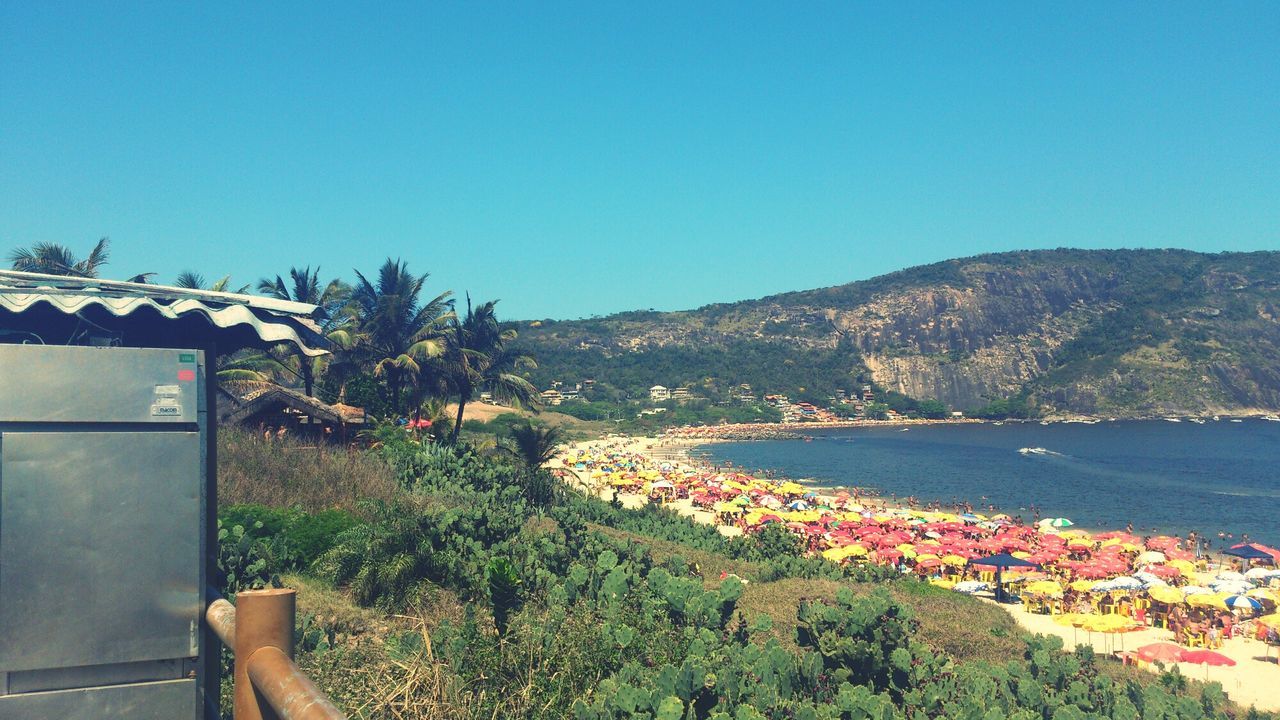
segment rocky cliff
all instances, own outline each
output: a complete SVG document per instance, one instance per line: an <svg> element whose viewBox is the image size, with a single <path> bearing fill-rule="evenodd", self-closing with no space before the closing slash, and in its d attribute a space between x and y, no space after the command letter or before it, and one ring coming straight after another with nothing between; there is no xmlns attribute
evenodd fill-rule
<svg viewBox="0 0 1280 720"><path fill-rule="evenodd" d="M586 377L610 383L610 358L638 386L647 369L653 382L735 384L733 367L706 367L698 359L717 349L734 348L733 353L782 358L780 374L818 364L823 368L803 389L781 376L760 391L803 392L853 386L864 380L917 399L937 399L954 408L970 409L999 398L1026 396L1049 414L1096 414L1112 416L1238 412L1280 409L1280 253L1206 255L1182 251L1093 251L1059 250L985 255L914 268L857 283L675 313L630 313L600 320L522 324L522 341L532 352L549 358L537 379ZM769 384L771 378L739 363L741 374Z"/></svg>

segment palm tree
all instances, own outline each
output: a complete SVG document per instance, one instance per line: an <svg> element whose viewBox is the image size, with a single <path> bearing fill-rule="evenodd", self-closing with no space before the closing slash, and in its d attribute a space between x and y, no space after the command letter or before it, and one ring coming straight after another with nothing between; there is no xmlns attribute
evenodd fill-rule
<svg viewBox="0 0 1280 720"><path fill-rule="evenodd" d="M69 248L55 243L37 243L30 248L20 248L13 251L10 258L14 270L37 273L64 275L88 278L96 278L102 265L107 264L109 240L104 237L98 241L88 257L83 260L77 260Z"/></svg>
<svg viewBox="0 0 1280 720"><path fill-rule="evenodd" d="M512 453L531 474L536 472L555 456L557 448L561 441L561 431L559 427L545 426L537 426L527 419L523 423L513 424L510 428L511 437L514 442Z"/></svg>
<svg viewBox="0 0 1280 720"><path fill-rule="evenodd" d="M321 289L318 266L314 271L308 266L304 268L291 267L289 284L278 275L273 279L264 278L259 281L258 290L262 294L279 299L315 305L321 309L321 332L341 351L352 346L351 317L344 311L351 294L351 288L340 280L334 279ZM287 350L291 353L306 394L312 396L316 378L327 367L328 358L310 358L295 345L288 345Z"/></svg>
<svg viewBox="0 0 1280 720"><path fill-rule="evenodd" d="M501 329L494 310L497 301L490 301L473 308L468 295L466 316L460 321L455 313L447 335L448 346L444 359L444 377L448 386L458 397L458 407L450 443L456 443L463 421L465 406L479 390L489 390L496 398L520 407L536 403L537 393L533 385L515 372L522 368L535 368L536 364L532 357L514 352L507 345L517 337L514 329Z"/></svg>
<svg viewBox="0 0 1280 720"><path fill-rule="evenodd" d="M250 285L245 285L233 290L229 289L231 276L227 275L207 286L204 276L197 272L188 270L180 273L174 283L175 287L216 292L229 292L237 294L245 294L249 289Z"/></svg>
<svg viewBox="0 0 1280 720"><path fill-rule="evenodd" d="M359 333L353 342L366 352L374 366L374 375L386 379L392 409L399 414L403 408L402 391L406 385L415 385L421 373L423 361L440 355L446 347L441 333L453 316L451 292L444 292L424 304L418 299L429 274L414 276L408 272L406 263L388 258L380 269L376 285L356 270L358 281L353 289L351 298L359 319Z"/></svg>
<svg viewBox="0 0 1280 720"><path fill-rule="evenodd" d="M98 278L101 267L107 264L109 240L104 237L99 240L88 256L82 260L77 259L69 248L59 244L42 242L37 243L30 248L17 248L9 256L13 269L19 271L86 278ZM145 283L155 273L142 273L127 278L126 282Z"/></svg>

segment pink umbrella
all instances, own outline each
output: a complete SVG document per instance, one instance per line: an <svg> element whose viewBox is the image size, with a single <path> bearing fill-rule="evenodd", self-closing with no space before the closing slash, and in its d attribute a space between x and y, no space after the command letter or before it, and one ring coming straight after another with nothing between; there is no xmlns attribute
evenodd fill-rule
<svg viewBox="0 0 1280 720"><path fill-rule="evenodd" d="M1172 663L1183 660L1186 651L1178 645L1165 642L1158 642L1138 648L1136 652L1139 657L1145 661L1152 662Z"/></svg>

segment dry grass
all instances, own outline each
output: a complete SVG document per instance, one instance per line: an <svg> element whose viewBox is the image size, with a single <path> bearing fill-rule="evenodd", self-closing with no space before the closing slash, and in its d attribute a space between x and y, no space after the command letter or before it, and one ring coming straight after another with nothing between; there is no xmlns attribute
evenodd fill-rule
<svg viewBox="0 0 1280 720"><path fill-rule="evenodd" d="M629 541L645 545L649 548L655 562L661 563L674 556L679 556L692 565L696 566L704 579L708 589L719 585L719 578L722 572L736 574L751 581L759 575L759 566L755 563L732 559L722 555L701 550L676 542L667 541L644 535L592 523L588 523L588 528L612 538Z"/></svg>
<svg viewBox="0 0 1280 720"><path fill-rule="evenodd" d="M292 438L270 439L236 428L219 430L218 447L218 496L221 504L253 503L277 507L299 506L309 512L333 508L352 510L363 499L390 500L398 493L398 484L391 470L381 461L367 452L339 447L306 444Z"/></svg>

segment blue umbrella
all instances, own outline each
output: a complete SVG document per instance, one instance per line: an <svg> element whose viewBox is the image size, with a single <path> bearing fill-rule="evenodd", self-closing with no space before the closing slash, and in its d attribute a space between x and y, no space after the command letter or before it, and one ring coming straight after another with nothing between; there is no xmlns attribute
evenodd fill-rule
<svg viewBox="0 0 1280 720"><path fill-rule="evenodd" d="M1254 598L1242 595L1235 595L1225 599L1225 603L1229 608L1236 609L1248 609L1254 611L1258 611L1263 608L1262 604Z"/></svg>
<svg viewBox="0 0 1280 720"><path fill-rule="evenodd" d="M1002 580L1002 571L1007 568L1020 567L1039 568L1040 566L1034 563L1018 558L1006 553L1002 553L997 555L969 560L968 565L977 565L996 568L996 598L998 602L1003 599Z"/></svg>

